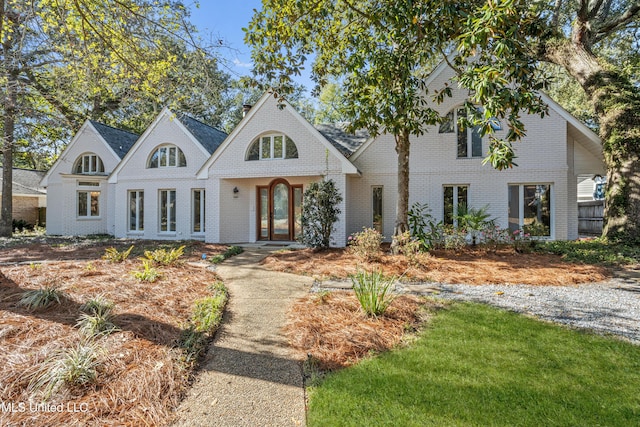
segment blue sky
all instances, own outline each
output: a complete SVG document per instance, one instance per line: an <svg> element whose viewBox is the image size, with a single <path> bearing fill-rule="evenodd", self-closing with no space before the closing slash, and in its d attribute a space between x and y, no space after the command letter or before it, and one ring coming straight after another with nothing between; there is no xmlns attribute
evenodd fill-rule
<svg viewBox="0 0 640 427"><path fill-rule="evenodd" d="M226 61L230 72L236 77L244 75L250 75L251 69L251 62L250 49L244 45L244 34L242 28L247 26L253 15L253 10L262 8L261 0L200 0L200 7L195 9L194 2L186 2L191 8L191 21L199 30L202 38L208 41L210 37L223 40L228 47L221 49L219 53ZM295 80L305 85L310 91L312 84L307 75Z"/></svg>

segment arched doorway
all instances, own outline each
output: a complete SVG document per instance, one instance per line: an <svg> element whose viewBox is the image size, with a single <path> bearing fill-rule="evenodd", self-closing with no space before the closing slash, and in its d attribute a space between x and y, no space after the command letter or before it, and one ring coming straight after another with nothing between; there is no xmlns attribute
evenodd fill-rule
<svg viewBox="0 0 640 427"><path fill-rule="evenodd" d="M286 179L280 178L274 180L267 186L257 186L257 211L258 215L257 222L258 240L281 240L290 241L295 240L299 237L301 230L300 218L301 216L302 194L302 185L290 185Z"/></svg>

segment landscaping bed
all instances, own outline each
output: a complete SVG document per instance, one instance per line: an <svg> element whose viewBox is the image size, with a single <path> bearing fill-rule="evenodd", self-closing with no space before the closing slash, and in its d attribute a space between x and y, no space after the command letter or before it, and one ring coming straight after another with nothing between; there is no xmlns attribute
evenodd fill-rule
<svg viewBox="0 0 640 427"><path fill-rule="evenodd" d="M392 255L387 252L381 252L374 261L367 261L345 249L332 249L324 251L315 251L310 249L282 251L267 257L262 264L271 270L303 274L311 274L319 280L334 279L345 279L354 274L358 269L373 270L380 270L389 275L402 276L402 280L450 283L483 284L575 285L585 283L600 282L612 277L612 271L608 267L572 262L565 262L560 255L537 253L518 253L511 245L497 250L479 247L456 250L440 250L418 254L413 262L403 255Z"/></svg>
<svg viewBox="0 0 640 427"><path fill-rule="evenodd" d="M3 249L0 255L0 350L0 425L48 426L53 425L163 425L167 423L189 384L199 355L220 320L226 297L224 289L215 273L206 264L191 262L201 259L202 253L213 255L223 251L225 246L191 243L185 249L185 255L176 263L148 263L158 277L149 282L140 256L148 249L177 247L176 243L108 241L93 243L82 240L48 241ZM107 333L89 335L81 330L79 320L87 315L87 301L108 301L111 306L109 321L116 327ZM25 292L56 288L59 301L44 308L29 308L24 305ZM135 244L128 259L117 264L100 259L108 246L125 249ZM202 318L212 312L215 307L215 317Z"/></svg>

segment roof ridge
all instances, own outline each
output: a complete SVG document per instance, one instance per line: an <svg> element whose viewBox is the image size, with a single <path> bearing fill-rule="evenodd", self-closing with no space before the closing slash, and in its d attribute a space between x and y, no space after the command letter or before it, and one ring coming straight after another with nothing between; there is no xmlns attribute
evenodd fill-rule
<svg viewBox="0 0 640 427"><path fill-rule="evenodd" d="M127 130L110 125L101 122L96 120L90 119L89 118L89 122L93 124L97 124L106 127L108 127L115 130L123 132L128 133L135 136L140 136L140 134Z"/></svg>

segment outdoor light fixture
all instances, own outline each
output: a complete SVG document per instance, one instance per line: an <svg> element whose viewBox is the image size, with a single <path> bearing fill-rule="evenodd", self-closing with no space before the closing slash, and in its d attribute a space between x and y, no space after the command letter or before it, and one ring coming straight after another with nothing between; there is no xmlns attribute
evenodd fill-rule
<svg viewBox="0 0 640 427"><path fill-rule="evenodd" d="M238 187L234 187L233 191L234 195L238 194L239 192L239 191Z"/></svg>

